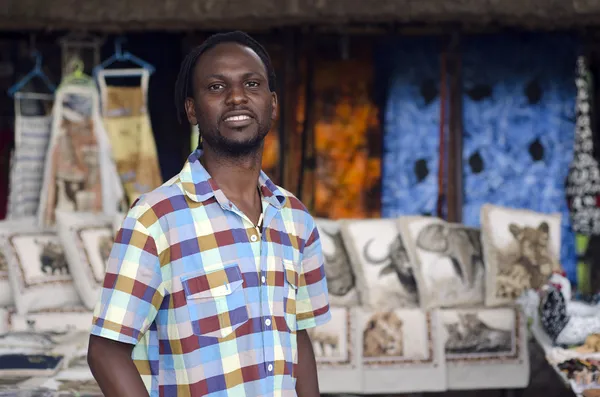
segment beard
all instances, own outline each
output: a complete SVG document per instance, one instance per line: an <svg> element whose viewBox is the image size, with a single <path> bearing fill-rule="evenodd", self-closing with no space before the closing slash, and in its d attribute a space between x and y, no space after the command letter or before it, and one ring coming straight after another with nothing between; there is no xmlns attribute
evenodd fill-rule
<svg viewBox="0 0 600 397"><path fill-rule="evenodd" d="M243 141L231 139L221 134L218 128L202 129L198 126L200 138L214 151L220 155L231 158L239 158L252 156L261 150L265 138L271 128L271 121L269 117L267 122L262 124L258 124L257 133L253 136ZM198 145L201 147L202 143Z"/></svg>

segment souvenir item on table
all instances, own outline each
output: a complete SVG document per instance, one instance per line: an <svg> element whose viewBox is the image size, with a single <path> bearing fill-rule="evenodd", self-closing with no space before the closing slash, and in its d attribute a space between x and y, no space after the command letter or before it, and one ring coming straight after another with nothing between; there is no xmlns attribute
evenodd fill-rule
<svg viewBox="0 0 600 397"><path fill-rule="evenodd" d="M73 280L76 288L83 303L88 309L93 310L98 301L103 283L107 261L110 255L114 240L114 236L112 223L113 216L90 213L77 213L58 211L56 213L58 235L62 244Z"/></svg>
<svg viewBox="0 0 600 397"><path fill-rule="evenodd" d="M139 74L141 78L140 86L134 87L112 86L106 83L106 71L98 71L98 77L102 106L102 121L109 138L112 149L112 155L125 190L129 204L133 203L141 194L147 193L160 186L163 182L159 165L156 146L148 112L147 97L150 72L145 69L125 69L130 75L132 70ZM110 71L118 74L118 71Z"/></svg>
<svg viewBox="0 0 600 397"><path fill-rule="evenodd" d="M464 201L462 222L466 225L476 227L482 224L480 218L482 205L489 203L505 207L521 208L542 213L558 213L562 214L560 236L561 246L559 260L568 277L573 283L576 279L576 260L574 234L571 228L565 196L565 182L573 152L576 86L573 82L577 43L571 34L548 35L534 32L522 33L472 36L465 39L461 46L463 77L463 100L464 128L463 149Z"/></svg>
<svg viewBox="0 0 600 397"><path fill-rule="evenodd" d="M93 312L82 305L75 306L66 306L61 308L40 310L40 311L21 314L12 312L8 315L11 326L11 332L22 331L49 332L63 333L75 331L88 332L93 318Z"/></svg>
<svg viewBox="0 0 600 397"><path fill-rule="evenodd" d="M439 141L440 119L440 41L434 38L394 37L392 44L383 45L377 56L378 67L389 74L387 100L384 106L384 128L382 171L382 217L422 214L427 215L435 214L438 189Z"/></svg>
<svg viewBox="0 0 600 397"><path fill-rule="evenodd" d="M374 310L392 310L396 308L418 306L418 293L412 265L394 219L370 219L366 220L344 220L340 221L343 240L348 252L356 278L356 284L359 293L361 304Z"/></svg>
<svg viewBox="0 0 600 397"><path fill-rule="evenodd" d="M356 308L356 329L361 337L361 352L363 372L363 393L395 393L446 390L446 368L443 351L443 342L439 328L439 317L437 311L427 311L419 309L373 310Z"/></svg>
<svg viewBox="0 0 600 397"><path fill-rule="evenodd" d="M10 176L10 182L7 213L6 219L17 219L21 217L33 216L37 215L44 175L44 169L47 150L50 139L52 116L51 112L53 96L33 93L17 93L15 97L15 148L11 159Z"/></svg>
<svg viewBox="0 0 600 397"><path fill-rule="evenodd" d="M73 284L73 279L69 272L69 267L58 235L50 229L42 229L35 223L35 218L30 217L12 221L4 221L0 223L0 250L5 259L12 293L16 309L19 314L25 314L42 310L53 309L80 305L81 301Z"/></svg>
<svg viewBox="0 0 600 397"><path fill-rule="evenodd" d="M324 258L329 297L331 306L344 306L351 307L359 304L359 299L358 290L356 287L356 276L353 269L348 250L344 244L339 222L334 220L330 220L319 218L315 219L319 233Z"/></svg>
<svg viewBox="0 0 600 397"><path fill-rule="evenodd" d="M525 290L532 288L537 290L545 284L554 272L563 273L559 262L561 245L561 221L562 217L560 213L548 214L521 209L516 209L486 204L481 207L481 238L486 267L485 306L495 306L514 302Z"/></svg>
<svg viewBox="0 0 600 397"><path fill-rule="evenodd" d="M544 330L556 345L565 346L582 345L588 336L596 333L600 333L600 307L591 307L585 308L574 306L574 302L567 302L561 292L554 286L548 284L541 293L540 306L539 311L540 321Z"/></svg>
<svg viewBox="0 0 600 397"><path fill-rule="evenodd" d="M399 228L415 273L418 288L420 304L423 308L451 307L462 305L475 305L483 302L484 269L479 230L458 224L452 224L435 217L411 217L407 216L398 218Z"/></svg>
<svg viewBox="0 0 600 397"><path fill-rule="evenodd" d="M373 82L373 73L369 62L352 60L342 61L321 61L315 69L314 80L315 95L314 100L314 149L315 163L314 191L315 213L320 217L333 219L378 217L380 202L379 196L380 172L380 128L378 120L378 111L370 96Z"/></svg>
<svg viewBox="0 0 600 397"><path fill-rule="evenodd" d="M0 378L13 377L52 376L61 368L65 356L51 352L57 345L57 340L49 333L19 332L12 332L0 336Z"/></svg>
<svg viewBox="0 0 600 397"><path fill-rule="evenodd" d="M44 181L38 214L39 224L47 226L55 225L55 210L115 214L122 204L123 196L123 189L113 161L110 143L99 114L98 94L94 82L78 84L68 80L63 82L56 92L56 97L53 110L52 134L46 158Z"/></svg>
<svg viewBox="0 0 600 397"><path fill-rule="evenodd" d="M312 343L318 368L319 380L319 386L322 393L338 393L342 392L349 393L358 393L362 392L360 352L360 348L355 325L355 313L353 309L346 307L331 307L332 319L327 323L308 330Z"/></svg>

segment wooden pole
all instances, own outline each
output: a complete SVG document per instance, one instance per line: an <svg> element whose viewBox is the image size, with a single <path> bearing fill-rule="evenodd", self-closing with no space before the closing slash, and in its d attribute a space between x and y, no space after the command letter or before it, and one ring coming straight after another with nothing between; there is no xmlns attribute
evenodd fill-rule
<svg viewBox="0 0 600 397"><path fill-rule="evenodd" d="M463 92L462 88L461 39L461 35L457 30L451 34L448 52L449 103L449 137L448 160L447 201L448 206L447 211L447 220L450 222L462 222L463 192L463 113L462 98Z"/></svg>

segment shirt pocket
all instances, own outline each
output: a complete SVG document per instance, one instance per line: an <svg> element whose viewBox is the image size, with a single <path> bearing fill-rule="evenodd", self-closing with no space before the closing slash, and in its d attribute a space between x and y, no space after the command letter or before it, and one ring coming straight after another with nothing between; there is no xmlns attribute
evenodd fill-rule
<svg viewBox="0 0 600 397"><path fill-rule="evenodd" d="M289 330L293 332L296 331L296 300L299 278L299 272L297 267L292 260L282 259L283 270L284 274L283 299L284 317Z"/></svg>
<svg viewBox="0 0 600 397"><path fill-rule="evenodd" d="M199 336L226 338L242 325L248 321L248 315L241 271L237 264L233 264L220 269L208 272L202 271L187 274L180 277L186 298L187 308L194 333Z"/></svg>

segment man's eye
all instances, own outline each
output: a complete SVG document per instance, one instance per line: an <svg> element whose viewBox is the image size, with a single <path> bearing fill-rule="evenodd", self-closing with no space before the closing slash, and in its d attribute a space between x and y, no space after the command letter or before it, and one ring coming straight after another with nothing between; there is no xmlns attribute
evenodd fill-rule
<svg viewBox="0 0 600 397"><path fill-rule="evenodd" d="M223 86L222 84L213 84L208 87L210 91L211 90L218 90L224 87Z"/></svg>
<svg viewBox="0 0 600 397"><path fill-rule="evenodd" d="M254 81L251 81L246 83L248 87L254 88L259 86L259 83Z"/></svg>

